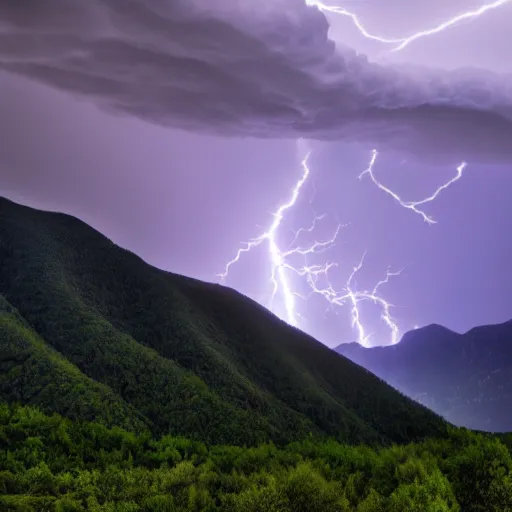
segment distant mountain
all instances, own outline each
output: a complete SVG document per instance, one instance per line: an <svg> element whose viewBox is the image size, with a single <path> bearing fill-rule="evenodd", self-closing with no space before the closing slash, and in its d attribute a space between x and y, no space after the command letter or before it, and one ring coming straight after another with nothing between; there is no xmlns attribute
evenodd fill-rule
<svg viewBox="0 0 512 512"><path fill-rule="evenodd" d="M462 335L438 325L432 325L406 333L399 344L387 347L365 348L356 343L343 344L334 349L383 379L397 389L438 413L454 424L474 429L499 432L512 431L512 321L501 324L477 327Z"/></svg>
<svg viewBox="0 0 512 512"><path fill-rule="evenodd" d="M400 394L378 378L298 330L291 327L254 302L230 289L158 270L131 253L120 248L81 221L62 214L42 212L0 198L0 400L36 405L47 412L56 412L74 419L92 420L137 431L149 429L154 435L175 434L211 443L252 444L266 441L287 442L307 436L332 436L347 442L403 442L427 436L445 435L446 423L438 416Z"/></svg>

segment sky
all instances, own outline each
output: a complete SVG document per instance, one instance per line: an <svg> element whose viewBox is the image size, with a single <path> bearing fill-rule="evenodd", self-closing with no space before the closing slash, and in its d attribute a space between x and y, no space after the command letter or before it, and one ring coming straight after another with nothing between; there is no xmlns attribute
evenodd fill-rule
<svg viewBox="0 0 512 512"><path fill-rule="evenodd" d="M297 230L310 227L314 217L325 213L311 232L302 232L295 246L303 248L331 238L341 224L335 244L324 251L307 257L307 265L335 263L328 275L332 288L342 294L353 268L366 253L363 266L351 283L351 290L370 291L390 270L402 272L380 288L378 296L395 306L389 311L400 332L435 322L461 333L477 325L510 320L512 217L508 191L512 185L512 63L505 55L512 42L512 4L503 6L437 34L419 39L397 53L392 46L363 38L349 17L324 12L299 0L218 2L155 0L95 0L88 3L48 0L0 4L0 162L1 194L24 204L73 214L159 268L236 288L266 306L272 305L271 256L269 239L242 256L223 281L219 276L245 242L266 232L276 218L271 214L288 201L304 170L300 163L309 151L309 174L292 208L286 210L275 239L280 249L288 250ZM480 0L392 1L352 0L335 3L355 13L368 31L384 37L409 36L483 4ZM350 324L353 314L350 299L338 307L311 290L306 277L285 268L283 276L293 293L295 324L330 346L358 339L360 332ZM438 222L431 225L378 188L368 174L358 178L369 165L373 149L379 150L373 175L406 201L421 200L456 176L459 163L468 162L461 178L422 208ZM382 305L366 300L357 303L369 345L391 343L393 333L382 319ZM276 314L289 321L281 283L272 306ZM297 254L285 260L300 270L306 263ZM321 275L316 286L325 288L328 282Z"/></svg>

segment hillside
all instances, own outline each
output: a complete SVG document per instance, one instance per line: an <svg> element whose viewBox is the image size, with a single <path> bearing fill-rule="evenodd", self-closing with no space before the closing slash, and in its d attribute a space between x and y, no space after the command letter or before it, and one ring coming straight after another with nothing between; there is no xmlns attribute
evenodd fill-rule
<svg viewBox="0 0 512 512"><path fill-rule="evenodd" d="M400 343L394 346L366 349L355 343L338 346L337 351L379 376L399 390L440 414L454 424L480 430L503 432L512 430L512 411L510 407L512 400L512 321L503 324L477 327L461 335L437 325L432 325L406 333Z"/></svg>
<svg viewBox="0 0 512 512"><path fill-rule="evenodd" d="M46 412L56 412L73 419L93 420L109 426L118 425L133 431L149 430L155 435L182 435L208 443L255 444L270 440L281 443L312 436L333 436L348 442L404 442L427 436L445 435L446 425L437 415L408 399L365 370L335 353L305 334L289 326L252 301L230 289L164 272L150 266L133 254L122 249L79 220L65 215L38 211L0 199L0 400L34 405Z"/></svg>

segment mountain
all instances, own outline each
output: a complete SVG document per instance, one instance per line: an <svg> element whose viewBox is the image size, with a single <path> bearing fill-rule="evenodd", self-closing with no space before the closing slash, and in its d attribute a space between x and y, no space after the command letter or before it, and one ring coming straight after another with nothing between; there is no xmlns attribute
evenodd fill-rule
<svg viewBox="0 0 512 512"><path fill-rule="evenodd" d="M438 416L400 394L378 378L298 330L291 327L254 302L230 289L158 270L131 253L120 248L86 224L68 215L38 211L0 198L0 400L36 406L48 413L55 412L74 420L84 419L139 432L148 430L154 435L182 435L208 443L255 444L268 441L287 442L307 436L331 436L349 443L404 442L428 436L442 436L446 431L446 423Z"/></svg>
<svg viewBox="0 0 512 512"><path fill-rule="evenodd" d="M394 346L365 348L356 343L337 346L336 351L377 375L397 389L433 410L455 424L473 429L498 432L512 431L512 327L512 321L501 324L477 327L461 335L438 325L432 325L406 333L401 342Z"/></svg>

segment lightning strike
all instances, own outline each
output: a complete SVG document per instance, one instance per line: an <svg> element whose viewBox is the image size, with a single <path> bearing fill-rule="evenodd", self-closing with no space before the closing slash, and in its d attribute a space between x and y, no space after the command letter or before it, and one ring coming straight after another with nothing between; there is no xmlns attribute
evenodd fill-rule
<svg viewBox="0 0 512 512"><path fill-rule="evenodd" d="M376 178L373 170L378 154L377 150L373 150L371 159L368 168L359 175L360 181L365 175L369 175L375 185L381 190L392 197L401 207L412 210L415 213L421 216L426 223L431 224L438 223L432 217L428 215L422 210L417 208L435 200L439 195L443 191L461 178L464 170L467 166L467 162L462 162L457 168L457 172L456 176L441 186L430 196L424 199L417 201L404 201L400 196L384 185Z"/></svg>
<svg viewBox="0 0 512 512"><path fill-rule="evenodd" d="M341 7L325 4L319 0L305 0L306 5L311 6L316 6L319 10L349 17L362 35L366 38L372 40L385 44L393 44L397 45L391 51L395 52L402 50L418 39L439 33L463 21L477 18L489 11L500 7L510 2L512 0L497 0L491 3L485 4L477 9L466 11L447 20L432 28L417 32L410 36L398 38L387 38L370 33L364 26L355 14Z"/></svg>
<svg viewBox="0 0 512 512"><path fill-rule="evenodd" d="M366 29L357 16L353 13L341 7L325 4L319 0L305 0L306 5L316 7L321 11L342 15L350 18L356 27L363 36L368 39L387 44L400 44L404 42L405 38L386 38L369 33Z"/></svg>
<svg viewBox="0 0 512 512"><path fill-rule="evenodd" d="M275 297L279 290L280 284L288 321L292 325L297 326L297 317L295 309L295 296L291 289L285 270L285 257L295 252L291 249L283 254L278 245L276 238L278 229L282 222L285 212L294 206L299 196L300 191L308 179L310 172L308 161L310 154L309 152L302 162L303 174L293 189L290 199L285 203L279 207L277 211L273 214L274 220L268 230L258 237L249 241L244 248L240 249L234 259L226 265L224 273L220 275L221 279L225 279L228 275L230 266L238 262L242 254L249 251L258 246L264 241L268 241L269 249L269 253L272 269L271 280L273 287L271 306Z"/></svg>
<svg viewBox="0 0 512 512"><path fill-rule="evenodd" d="M321 295L333 306L343 307L348 302L351 307L351 324L358 334L357 341L364 346L368 346L368 341L373 333L367 334L361 319L361 312L359 304L364 301L369 301L375 304L381 308L381 313L380 317L390 330L391 334L391 344L396 344L399 340L400 331L397 324L391 315L391 308L394 306L379 295L379 288L383 285L388 283L391 277L400 275L402 271L392 272L388 269L385 279L379 281L371 291L368 290L360 291L354 288L353 282L356 275L362 270L366 253L364 253L358 265L354 267L344 287L341 291L336 291L328 279L327 273L329 269L337 265L332 263L314 268L306 268L298 274L307 276L308 283L313 293ZM317 287L317 281L320 274L327 278L327 287L321 288Z"/></svg>
<svg viewBox="0 0 512 512"><path fill-rule="evenodd" d="M286 213L296 205L301 191L310 175L309 161L310 153L302 160L302 175L293 188L288 201L281 205L273 215L274 220L265 232L245 243L237 252L234 258L225 265L224 273L217 275L223 280L227 279L231 267L240 261L243 254L252 250L266 242L268 246L268 253L271 266L270 282L272 286L270 305L271 311L276 296L280 294L283 300L286 312L286 319L291 325L298 326L300 316L296 307L296 297L307 300L314 295L319 295L327 301L330 307L342 307L349 304L352 328L357 332L357 342L366 346L371 335L367 333L363 324L360 306L361 302L368 301L380 307L382 320L391 331L391 343L398 343L399 328L391 316L392 305L379 294L379 288L389 282L390 277L399 275L400 271L393 273L388 270L385 279L379 281L372 290L361 291L356 288L354 282L356 274L362 269L365 255L353 270L341 292L335 291L329 279L329 272L338 266L335 262L308 265L308 256L326 251L334 246L343 225L339 224L330 239L315 242L305 248L296 243L303 232L314 233L317 222L323 219L325 215L315 216L310 227L300 229L294 233L295 237L285 250L281 249L278 240L278 235ZM293 289L293 274L304 279L311 291L305 298ZM304 266L296 267L289 262L293 255L303 257ZM323 287L319 285L320 280L326 281L327 286Z"/></svg>

